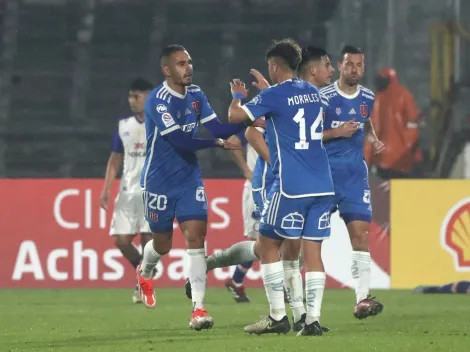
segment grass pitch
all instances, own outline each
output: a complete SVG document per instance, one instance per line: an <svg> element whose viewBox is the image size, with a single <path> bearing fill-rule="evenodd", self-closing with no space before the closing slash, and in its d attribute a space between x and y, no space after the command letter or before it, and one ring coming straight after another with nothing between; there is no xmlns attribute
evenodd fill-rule
<svg viewBox="0 0 470 352"><path fill-rule="evenodd" d="M331 331L322 337L296 337L294 333L283 335L267 335L259 336L244 334L243 327L269 312L264 291L255 288L247 291L252 303L246 304L236 304L225 289L209 289L206 297L207 309L215 321L214 328L209 331L194 332L187 328L191 303L184 295L183 289L161 289L157 291L157 308L152 310L131 303L131 290L44 290L17 290L1 289L0 294L0 351L113 351L132 351L141 352L154 351L169 352L195 351L213 352L310 351L340 352L369 351L429 352L438 351L470 351L470 295L419 295L403 291L376 291L377 297L386 307L380 316L358 321L352 315L354 293L348 290L329 290L325 292L322 314L322 324L330 327Z"/></svg>

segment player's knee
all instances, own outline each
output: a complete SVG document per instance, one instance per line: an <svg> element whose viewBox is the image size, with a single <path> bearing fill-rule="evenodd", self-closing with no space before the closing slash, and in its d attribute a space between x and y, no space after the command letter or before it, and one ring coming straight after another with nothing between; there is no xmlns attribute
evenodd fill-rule
<svg viewBox="0 0 470 352"><path fill-rule="evenodd" d="M300 250L301 246L301 241L299 240L290 240L288 241L284 241L282 245L281 246L279 253L282 260L293 261L297 260L299 257Z"/></svg>
<svg viewBox="0 0 470 352"><path fill-rule="evenodd" d="M205 237L205 232L199 231L184 231L183 233L186 243L187 248L202 248L204 247Z"/></svg>
<svg viewBox="0 0 470 352"><path fill-rule="evenodd" d="M358 231L351 233L350 232L351 245L354 251L368 251L369 245L368 235L368 231L366 230L362 230L364 231Z"/></svg>
<svg viewBox="0 0 470 352"><path fill-rule="evenodd" d="M158 234L153 236L153 246L155 251L161 255L166 255L172 248L172 236L170 235L158 235Z"/></svg>
<svg viewBox="0 0 470 352"><path fill-rule="evenodd" d="M127 247L132 244L133 236L127 235L115 235L113 237L115 245L120 249L126 248Z"/></svg>

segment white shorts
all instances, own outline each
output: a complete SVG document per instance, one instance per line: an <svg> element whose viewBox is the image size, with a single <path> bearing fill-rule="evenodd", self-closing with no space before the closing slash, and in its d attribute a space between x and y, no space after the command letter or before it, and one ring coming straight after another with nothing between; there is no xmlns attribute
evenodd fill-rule
<svg viewBox="0 0 470 352"><path fill-rule="evenodd" d="M255 209L255 205L253 199L251 181L246 181L244 186L242 204L242 209L244 224L244 236L254 240L256 240L258 235L259 225L259 221L256 220L251 216Z"/></svg>
<svg viewBox="0 0 470 352"><path fill-rule="evenodd" d="M144 214L144 206L142 197L140 192L138 193L130 193L120 192L116 197L114 210L110 230L110 235L132 235L146 233L151 233L149 225L145 219Z"/></svg>

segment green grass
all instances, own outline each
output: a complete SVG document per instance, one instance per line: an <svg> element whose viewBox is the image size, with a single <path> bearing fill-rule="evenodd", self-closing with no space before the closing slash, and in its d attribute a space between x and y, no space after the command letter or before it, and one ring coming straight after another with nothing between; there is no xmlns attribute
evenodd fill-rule
<svg viewBox="0 0 470 352"><path fill-rule="evenodd" d="M323 351L327 352L382 351L418 352L423 351L470 351L470 297L453 295L418 295L403 291L381 291L376 293L385 306L385 310L380 316L359 321L352 317L353 292L345 290L328 290L325 294L322 312L322 324L330 327L331 331L322 337L297 337L293 334L255 336L244 334L243 326L267 314L267 303L263 290L248 290L252 304L236 304L224 289L210 289L206 297L207 309L215 320L214 328L210 331L194 332L188 328L190 304L182 290L158 290L157 295L157 308L153 310L130 303L131 290L4 290L0 292L0 351L157 351L161 352L204 351L271 351Z"/></svg>

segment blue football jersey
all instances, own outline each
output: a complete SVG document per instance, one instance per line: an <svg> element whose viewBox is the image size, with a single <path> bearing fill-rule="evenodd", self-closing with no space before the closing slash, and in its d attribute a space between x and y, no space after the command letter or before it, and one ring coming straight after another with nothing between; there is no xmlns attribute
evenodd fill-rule
<svg viewBox="0 0 470 352"><path fill-rule="evenodd" d="M274 175L270 166L261 156L257 156L256 163L253 171L252 180L252 190L257 191L266 190L268 193L274 181ZM269 141L265 130L263 133L266 142L269 148Z"/></svg>
<svg viewBox="0 0 470 352"><path fill-rule="evenodd" d="M197 85L188 86L184 95L174 91L165 82L156 88L148 95L145 105L145 121L147 144L147 153L141 176L141 189L147 189L154 183L158 184L160 189L178 187L183 184L198 181L201 177L201 172L195 152L176 150L166 139L166 135L178 129L193 136L196 134L199 123L203 124L217 117L216 116L205 95Z"/></svg>
<svg viewBox="0 0 470 352"><path fill-rule="evenodd" d="M337 164L355 164L363 168L364 125L370 117L375 99L375 95L371 90L359 85L356 93L352 95L347 95L339 90L337 81L319 91L324 95L329 99L329 107L326 111L324 125L325 130L337 128L346 122L352 119L359 123L358 131L349 138L336 138L325 142L325 146L328 153L329 160L332 165Z"/></svg>
<svg viewBox="0 0 470 352"><path fill-rule="evenodd" d="M322 142L323 132L323 111L324 107L318 89L309 83L296 78L294 78L273 86L264 90L252 100L242 107L252 120L265 116L267 120L266 127L269 138L269 148L273 173L279 177L281 195L292 198L332 195L334 194L332 181L327 154Z"/></svg>

